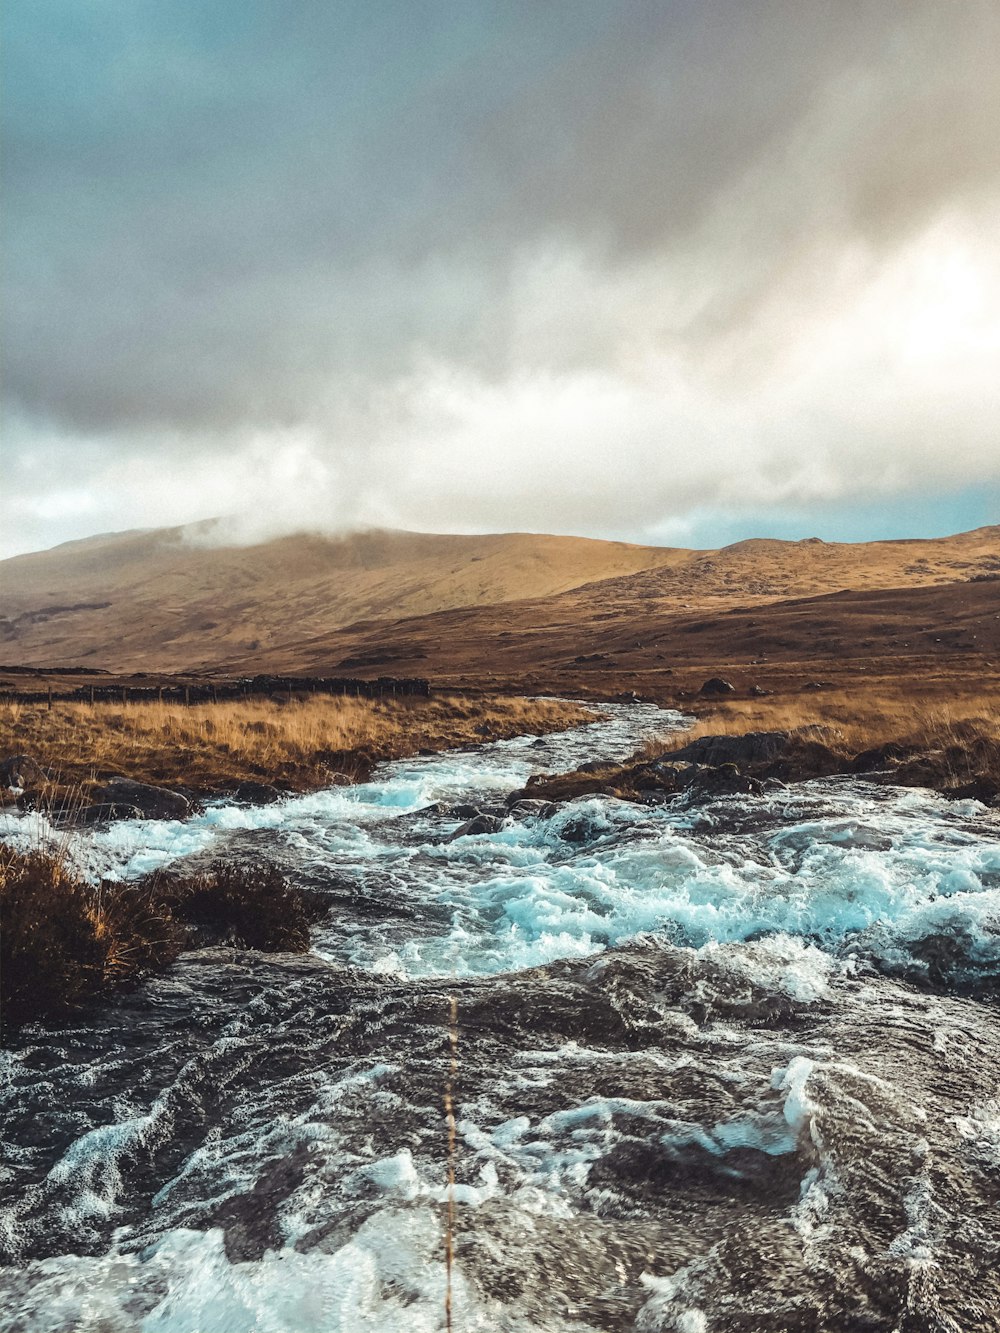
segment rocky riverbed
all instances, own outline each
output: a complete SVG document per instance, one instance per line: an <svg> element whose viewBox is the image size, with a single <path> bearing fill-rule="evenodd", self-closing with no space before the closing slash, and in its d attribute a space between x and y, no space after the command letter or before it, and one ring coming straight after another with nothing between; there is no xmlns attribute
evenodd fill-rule
<svg viewBox="0 0 1000 1333"><path fill-rule="evenodd" d="M443 1328L447 1140L441 1099L449 1076L451 997L458 1011L455 1329L605 1333L612 1330L960 1330L1000 1328L1000 1115L996 997L1000 971L1000 824L982 803L840 775L765 790L691 791L645 803L600 793L515 808L529 776L623 762L643 740L683 720L638 703L606 707L606 720L566 733L386 765L367 783L255 807L215 804L188 820L131 821L72 835L70 853L83 870L132 878L187 857L265 858L330 901L307 956L263 955L228 948L187 955L167 974L61 1028L32 1027L5 1053L2 1328L13 1330L437 1330ZM9 843L47 838L42 815L5 813L2 834Z"/></svg>

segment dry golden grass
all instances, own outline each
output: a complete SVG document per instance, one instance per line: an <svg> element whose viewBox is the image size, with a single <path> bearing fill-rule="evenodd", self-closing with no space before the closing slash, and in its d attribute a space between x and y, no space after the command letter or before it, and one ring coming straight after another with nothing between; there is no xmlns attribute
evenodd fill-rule
<svg viewBox="0 0 1000 1333"><path fill-rule="evenodd" d="M374 761L532 732L554 731L592 718L592 714L572 703L516 698L450 695L427 698L391 698L380 700L316 696L284 702L252 700L190 706L167 703L106 704L0 705L0 747L4 754L29 754L50 772L59 791L83 790L117 772L144 782L181 785L196 791L209 791L247 781L262 781L298 790L329 784L334 773L363 777Z"/></svg>
<svg viewBox="0 0 1000 1333"><path fill-rule="evenodd" d="M699 710L700 715L690 730L670 736L654 747L659 754L675 749L700 736L716 734L742 734L755 731L784 731L802 740L819 740L835 751L851 756L890 743L917 750L930 751L980 740L1000 747L1000 698L984 696L981 690L958 691L935 685L922 687L919 682L881 682L842 688L747 699L721 700Z"/></svg>

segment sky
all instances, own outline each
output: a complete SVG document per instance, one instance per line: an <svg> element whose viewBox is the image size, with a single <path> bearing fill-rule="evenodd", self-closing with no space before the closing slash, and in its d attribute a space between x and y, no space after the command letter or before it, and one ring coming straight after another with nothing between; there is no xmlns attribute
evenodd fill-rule
<svg viewBox="0 0 1000 1333"><path fill-rule="evenodd" d="M671 545L712 546L759 534L839 540L938 535L1000 520L1000 6L993 0L424 0L6 0L2 38L3 556L101 532L225 517L220 539L251 541L290 531L389 526L431 531L553 531Z"/></svg>

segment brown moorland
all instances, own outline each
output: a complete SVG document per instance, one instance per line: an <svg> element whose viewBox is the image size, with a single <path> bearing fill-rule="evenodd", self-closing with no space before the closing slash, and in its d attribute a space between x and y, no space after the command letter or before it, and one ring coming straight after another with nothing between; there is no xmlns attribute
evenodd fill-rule
<svg viewBox="0 0 1000 1333"><path fill-rule="evenodd" d="M804 619L818 618L830 654L866 652L861 639L877 639L882 590L929 591L1000 575L1000 527L985 528L941 539L847 544L750 540L708 552L529 534L453 536L372 531L336 538L300 534L246 547L209 542L219 530L202 524L195 529L116 534L0 562L0 658L25 665L81 664L117 671L211 670L437 673L465 636L479 672L531 657L539 641L572 657L583 652L631 655L637 644L672 656L680 646L673 632L699 634L721 614L731 616L721 635L725 652L737 612L780 603L788 607L777 634L800 633ZM853 646L847 636L858 613L849 606L795 605L846 590L871 597L871 629ZM902 644L912 623L896 609Z"/></svg>
<svg viewBox="0 0 1000 1333"><path fill-rule="evenodd" d="M275 742L275 704L260 718L243 703L215 713L177 709L159 714L99 708L88 723L86 710L53 715L80 738L73 776L80 780L89 749L103 767L135 773L128 746L143 753L139 776L206 787L248 776L305 786L329 777L331 753L340 772L359 772L371 755L475 741L491 733L483 696L542 694L603 699L632 694L694 713L719 730L828 728L838 754L895 742L954 751L942 729L962 725L958 745L995 740L995 706L1000 689L1000 527L935 540L834 546L819 542L743 542L719 552L659 552L660 565L530 596L532 582L504 584L506 600L399 616L407 597L381 605L378 617L341 625L306 633L298 620L260 647L226 656L235 640L206 626L198 652L220 659L211 678L260 672L429 676L451 715L442 729L426 726L434 711L400 699L356 714L345 704L338 716L367 721L318 737L305 713L288 712L283 742ZM410 739L378 748L364 732L373 717L395 717ZM138 653L149 669L164 671L178 645L171 641ZM44 747L51 718L11 734L24 748ZM734 696L719 701L698 693L706 677L722 675L734 686ZM473 552L496 539L468 538L448 556L478 566ZM46 674L30 680L34 689L80 684L84 678ZM367 534L382 557L402 534ZM88 579L107 562L99 542L89 553ZM510 729L542 730L537 718L506 718ZM239 614L255 625L253 609L251 579ZM10 674L0 684L23 687L29 679ZM360 539L350 549L360 561L365 548ZM60 616L39 622L47 634ZM629 560L647 548L623 548ZM346 584L365 577L343 570ZM388 581L391 560L378 566ZM506 557L495 552L497 573Z"/></svg>
<svg viewBox="0 0 1000 1333"><path fill-rule="evenodd" d="M593 719L593 712L573 703L512 697L475 698L447 694L426 698L365 699L307 696L302 698L191 705L152 702L121 705L76 703L0 703L0 735L4 754L24 753L36 760L51 778L38 795L45 801L86 804L95 786L117 773L141 782L182 787L197 796L234 789L247 782L266 783L284 790L309 790L338 781L364 779L377 761L515 736L563 729Z"/></svg>
<svg viewBox="0 0 1000 1333"><path fill-rule="evenodd" d="M82 663L115 670L183 670L215 666L239 653L265 656L277 642L318 634L358 620L389 619L466 605L499 604L528 596L545 597L591 581L607 579L668 562L686 554L669 549L528 533L468 537L373 530L339 537L299 534L252 545L225 544L216 525L203 524L192 527L105 535L0 562L0 656L22 664ZM393 662L388 648L382 662Z"/></svg>

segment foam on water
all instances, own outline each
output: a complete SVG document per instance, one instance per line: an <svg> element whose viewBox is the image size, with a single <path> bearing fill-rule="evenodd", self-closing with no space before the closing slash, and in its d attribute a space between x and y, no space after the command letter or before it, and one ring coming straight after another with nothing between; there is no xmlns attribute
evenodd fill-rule
<svg viewBox="0 0 1000 1333"><path fill-rule="evenodd" d="M954 981L1000 974L1000 826L980 805L836 778L773 793L643 807L597 796L574 801L547 818L508 819L496 833L453 837L463 820L431 805L459 801L493 806L532 774L630 754L645 736L682 721L648 706L610 706L608 719L568 734L386 764L371 781L248 809L217 802L188 821L132 821L68 837L35 814L0 813L0 839L26 848L59 841L86 873L132 878L193 853L261 854L331 897L331 917L315 931L315 958L268 963L281 977L255 981L257 963L239 964L176 1027L158 1014L198 997L171 974L153 983L126 1044L107 1050L85 1033L45 1060L32 1090L33 1052L4 1054L11 1107L54 1104L62 1138L52 1160L29 1131L16 1148L29 1183L0 1219L11 1254L39 1217L43 1246L56 1231L89 1249L1 1271L7 1304L0 1327L42 1333L215 1333L440 1329L444 1290L442 1228L447 1189L441 1147L440 1082L415 1084L418 1064L440 1037L440 977L484 977L593 954L575 968L597 1016L580 1040L543 1043L560 972L468 982L468 1004L482 988L528 986L540 1035L508 1050L504 1069L485 1068L460 1105L458 1202L499 1263L511 1247L557 1246L607 1216L625 1221L593 1234L614 1245L635 1219L668 1207L674 1167L706 1183L700 1206L724 1210L748 1180L773 1193L780 1246L823 1247L856 1141L870 1153L890 1124L906 1169L899 1206L871 1214L899 1218L881 1256L918 1269L934 1263L941 1215L923 1136L946 1131L976 1172L1000 1172L1000 1108L983 1087L946 1121L893 1090L900 1049L949 1064L964 1039L964 1014L912 1041L913 993L900 986L878 1010L882 1037L900 1025L900 1046L864 1071L797 1027L768 1032L777 1015L825 1012L852 995L848 1042L870 1027L863 988L891 985L869 969ZM706 1305L711 1259L665 1266L644 1233L638 1251L653 1258L632 1327L700 1333L712 1326ZM468 1280L456 1267L455 1327L521 1333L529 1327L571 1333L603 1327L567 1302L541 1324L517 1302ZM245 1253L231 1252L216 1217L263 1208L273 1172L274 1231ZM665 944L636 946L645 991L629 992L614 945L642 938L671 942L688 990L667 991ZM144 1214L98 1254L124 1216L139 1165L153 1180ZM366 972L364 998L338 1008L346 964ZM374 1037L357 1057L340 1052L369 1020ZM668 1209L658 1242L669 1248L684 1229ZM502 1017L515 1027L523 992L514 992ZM60 1098L85 1108L69 1122L58 1119ZM415 1020L396 1005L426 1004L433 1017ZM249 968L241 1000L230 994Z"/></svg>
<svg viewBox="0 0 1000 1333"><path fill-rule="evenodd" d="M877 958L889 966L908 968L934 936L961 936L966 963L974 972L1000 968L1000 831L996 817L974 802L951 803L926 791L889 789L854 780L826 779L758 798L732 797L698 804L682 801L650 809L602 797L573 801L549 819L509 820L499 832L450 839L462 820L424 809L457 798L483 804L524 783L531 772L564 769L595 755L614 758L630 753L646 734L683 721L647 705L608 705L609 719L539 741L524 737L470 751L423 757L384 766L368 784L330 789L252 809L217 803L190 820L125 822L68 839L71 856L87 871L131 878L196 852L222 851L237 836L244 851L267 838L264 854L316 885L347 883L366 896L380 876L387 896L408 910L356 922L337 912L315 935L320 955L395 976L494 973L591 953L650 931L694 947L779 933L814 941L832 953ZM21 846L68 836L50 831L42 816L2 815L0 836Z"/></svg>

